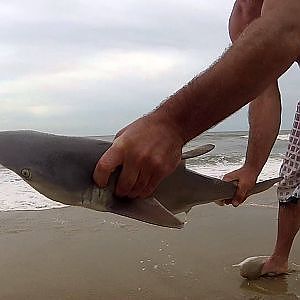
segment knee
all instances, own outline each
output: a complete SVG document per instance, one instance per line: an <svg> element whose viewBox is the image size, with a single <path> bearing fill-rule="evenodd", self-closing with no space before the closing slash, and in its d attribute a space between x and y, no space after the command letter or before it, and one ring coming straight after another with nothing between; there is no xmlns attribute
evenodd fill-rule
<svg viewBox="0 0 300 300"><path fill-rule="evenodd" d="M232 41L235 41L240 34L252 21L261 16L261 12L263 3L264 0L236 0L236 1L229 20L229 33Z"/></svg>
<svg viewBox="0 0 300 300"><path fill-rule="evenodd" d="M261 12L264 0L237 0L235 6L235 8L243 18L250 20L252 20L258 18L261 14Z"/></svg>

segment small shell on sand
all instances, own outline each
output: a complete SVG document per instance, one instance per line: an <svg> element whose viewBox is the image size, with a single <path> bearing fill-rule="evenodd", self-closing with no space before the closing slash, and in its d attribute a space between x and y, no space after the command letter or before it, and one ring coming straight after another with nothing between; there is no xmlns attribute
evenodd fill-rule
<svg viewBox="0 0 300 300"><path fill-rule="evenodd" d="M234 267L238 267L240 271L241 276L250 280L254 280L262 276L262 269L269 256L257 256L255 257L251 257L246 259L240 263L236 265L232 266Z"/></svg>

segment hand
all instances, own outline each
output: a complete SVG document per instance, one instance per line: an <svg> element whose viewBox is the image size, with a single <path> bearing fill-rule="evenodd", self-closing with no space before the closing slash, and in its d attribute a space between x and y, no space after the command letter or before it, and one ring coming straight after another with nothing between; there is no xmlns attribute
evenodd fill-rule
<svg viewBox="0 0 300 300"><path fill-rule="evenodd" d="M254 186L256 182L258 174L257 173L254 169L245 165L243 167L227 174L223 177L223 180L228 182L236 180L238 183L237 190L235 195L232 199L228 200L225 201L226 205L231 204L235 207L239 206L241 204L245 201L248 196L250 191Z"/></svg>
<svg viewBox="0 0 300 300"><path fill-rule="evenodd" d="M151 114L141 118L127 126L118 133L112 145L100 159L94 171L94 181L101 187L106 187L110 175L118 166L122 166L122 170L115 191L117 196L127 196L131 198L145 198L152 195L159 183L167 176L173 172L181 161L182 148L184 143L177 130L164 120L157 118L155 115Z"/></svg>

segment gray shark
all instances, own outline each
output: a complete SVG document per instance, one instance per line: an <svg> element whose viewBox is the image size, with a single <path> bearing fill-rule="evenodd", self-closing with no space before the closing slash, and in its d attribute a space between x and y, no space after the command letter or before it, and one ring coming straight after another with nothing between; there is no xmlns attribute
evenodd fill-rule
<svg viewBox="0 0 300 300"><path fill-rule="evenodd" d="M236 183L224 181L199 174L187 169L183 160L201 155L213 149L214 145L206 145L184 153L182 162L172 174L163 180L152 197L145 199L130 199L125 197L121 198L116 197L114 193L115 185L120 171L120 167L111 175L107 187L100 189L94 182L92 176L95 167L99 159L112 144L108 142L89 138L62 136L32 131L19 131L8 131L0 132L0 164L14 172L36 190L50 199L64 204L83 207L99 211L109 212L157 225L174 228L183 228L183 222L177 218L175 214L188 211L194 206L215 201L222 201L233 197L236 190ZM277 178L258 183L250 193L257 193L267 189L282 179Z"/></svg>

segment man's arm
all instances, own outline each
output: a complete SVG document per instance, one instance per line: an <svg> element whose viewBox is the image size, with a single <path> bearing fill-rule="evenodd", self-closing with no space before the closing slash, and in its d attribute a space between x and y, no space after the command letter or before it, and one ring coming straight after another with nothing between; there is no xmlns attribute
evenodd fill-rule
<svg viewBox="0 0 300 300"><path fill-rule="evenodd" d="M260 173L269 155L278 134L280 128L281 114L281 99L279 89L277 83L275 83L265 90L265 92L255 100L251 102L249 109L249 125L250 125L248 146L245 164L250 166L256 171L257 175Z"/></svg>
<svg viewBox="0 0 300 300"><path fill-rule="evenodd" d="M220 60L168 99L155 113L163 119L167 119L177 126L182 137L187 141L210 128L255 98L286 71L296 59L300 52L300 2L295 0L280 1L276 0L265 0L262 16L249 25L233 45L223 56Z"/></svg>
<svg viewBox="0 0 300 300"><path fill-rule="evenodd" d="M277 84L269 86L261 95L251 102L249 109L249 126L250 124L249 136L246 160L243 166L239 169L225 175L223 179L227 181L238 180L239 182L237 191L233 199L226 201L226 205L231 203L236 207L243 202L244 202L247 197L249 191L252 189L256 182L257 178L266 162L278 134L280 126L281 109L280 94Z"/></svg>
<svg viewBox="0 0 300 300"><path fill-rule="evenodd" d="M250 103L249 110L249 122L250 128L246 159L245 164L239 169L225 175L223 179L229 181L238 180L239 182L237 191L233 199L226 201L227 204L232 203L235 207L244 202L247 196L248 192L252 189L256 182L257 178L266 162L278 134L280 126L281 106L279 89L277 81L269 86L263 93ZM263 0L253 1L238 0L235 4L229 23L229 31L233 43L241 33L249 24L253 20L260 16Z"/></svg>
<svg viewBox="0 0 300 300"><path fill-rule="evenodd" d="M95 170L94 179L101 186L105 186L111 172L119 165L124 165L117 186L117 195L143 197L151 194L162 179L173 171L180 161L180 154L183 144L216 124L255 98L290 67L300 53L300 2L296 0L265 0L262 16L248 26L244 32L228 51L212 66L189 83L166 101L152 113L128 126L124 132L117 138L112 146L100 160Z"/></svg>

